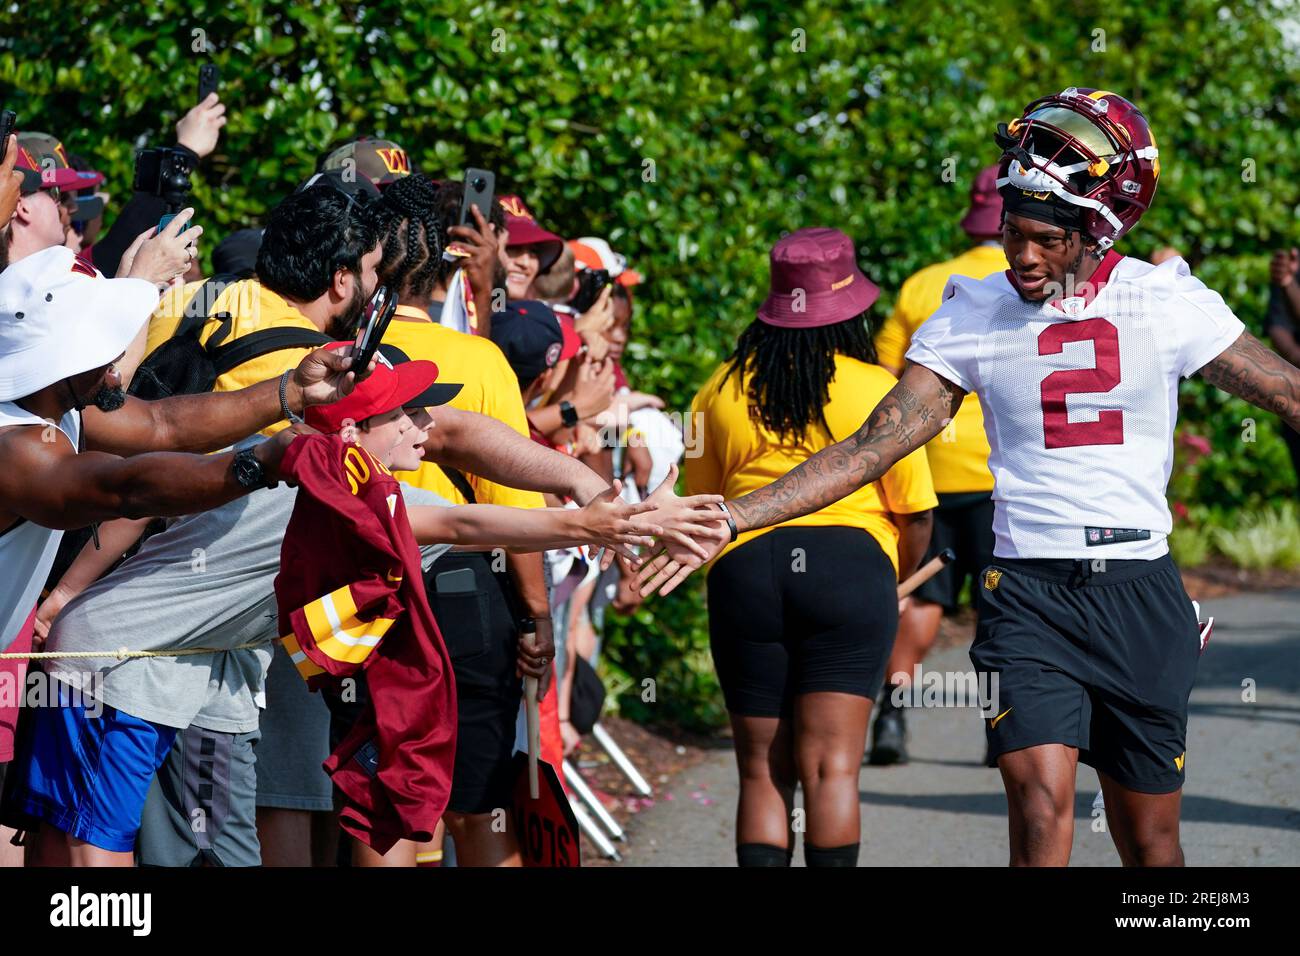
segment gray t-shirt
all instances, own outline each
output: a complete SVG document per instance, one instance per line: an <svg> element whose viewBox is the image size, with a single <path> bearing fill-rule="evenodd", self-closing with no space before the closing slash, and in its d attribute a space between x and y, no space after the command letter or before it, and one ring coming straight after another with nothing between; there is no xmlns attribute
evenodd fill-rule
<svg viewBox="0 0 1300 956"><path fill-rule="evenodd" d="M146 541L137 554L69 602L51 627L47 651L173 650L185 648L219 648L218 652L172 657L132 658L70 658L49 660L47 670L64 682L92 692L91 675L97 674L99 700L130 715L180 729L193 723L210 730L232 733L250 732L258 727L258 706L264 706L264 678L279 631L273 581L280 568L280 548L294 505L297 489L283 486L257 491L215 509L180 518ZM451 502L431 492L401 484L406 504L452 506ZM447 543L421 548L425 568L451 548ZM223 650L254 641L266 646L239 651Z"/></svg>

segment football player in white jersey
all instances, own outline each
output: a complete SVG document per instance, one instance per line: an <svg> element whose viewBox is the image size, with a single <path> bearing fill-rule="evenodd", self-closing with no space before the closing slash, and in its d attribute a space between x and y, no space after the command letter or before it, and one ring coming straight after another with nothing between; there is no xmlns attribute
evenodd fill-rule
<svg viewBox="0 0 1300 956"><path fill-rule="evenodd" d="M1156 266L1120 255L1111 248L1150 206L1159 176L1158 150L1145 118L1133 104L1111 92L1074 88L1030 103L1022 116L998 129L1004 249L1012 269L981 280L954 278L938 311L916 332L901 379L854 435L822 451L770 485L726 504L737 533L817 511L880 476L898 460L939 433L971 390L983 404L995 479L995 561L982 575L980 624L970 655L979 673L998 676L994 708L985 712L990 756L1002 772L1009 803L1010 861L1013 865L1064 865L1070 856L1077 761L1083 760L1099 772L1113 841L1125 865L1182 865L1178 814L1184 773L1187 706L1200 648L1196 617L1165 543L1172 524L1164 493L1170 471L1179 379L1197 374L1300 427L1300 371L1261 345L1178 257ZM672 547L641 570L643 592L671 590L698 562Z"/></svg>

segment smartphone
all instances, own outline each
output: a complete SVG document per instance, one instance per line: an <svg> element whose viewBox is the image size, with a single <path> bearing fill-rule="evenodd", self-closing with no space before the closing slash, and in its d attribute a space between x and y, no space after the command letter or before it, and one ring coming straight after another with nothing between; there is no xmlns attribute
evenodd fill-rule
<svg viewBox="0 0 1300 956"><path fill-rule="evenodd" d="M461 568L439 573L434 577L434 587L435 593L443 594L450 593L473 593L478 589L474 570L470 568Z"/></svg>
<svg viewBox="0 0 1300 956"><path fill-rule="evenodd" d="M459 224L478 227L470 211L471 206L477 206L486 221L490 221L490 211L494 196L495 177L491 171L467 167L465 171L464 193L460 215Z"/></svg>
<svg viewBox="0 0 1300 956"><path fill-rule="evenodd" d="M382 285L378 287L363 311L359 324L351 370L359 375L367 369L395 312L397 305L397 297L391 294L387 288Z"/></svg>
<svg viewBox="0 0 1300 956"><path fill-rule="evenodd" d="M218 67L214 64L209 63L199 66L198 89L198 102L201 103L211 94L218 91L220 75Z"/></svg>
<svg viewBox="0 0 1300 956"><path fill-rule="evenodd" d="M7 148L8 138L14 131L16 123L16 115L15 111L6 109L0 112L0 160L3 159L4 152Z"/></svg>

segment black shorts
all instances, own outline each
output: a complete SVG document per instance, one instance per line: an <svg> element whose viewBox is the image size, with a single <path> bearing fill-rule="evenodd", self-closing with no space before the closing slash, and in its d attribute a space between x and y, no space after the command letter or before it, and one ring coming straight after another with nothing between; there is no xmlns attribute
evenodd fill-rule
<svg viewBox="0 0 1300 956"><path fill-rule="evenodd" d="M839 692L872 698L879 692L897 629L897 575L889 559L867 531L846 527L787 527L767 532L726 554L708 573L708 599L711 651L728 710L741 716L791 716L794 696L815 692Z"/></svg>
<svg viewBox="0 0 1300 956"><path fill-rule="evenodd" d="M506 571L493 571L491 554L451 552L435 562L425 574L429 600L452 662L457 691L458 709L457 743L449 811L467 814L481 814L511 806L514 778L513 756L517 721L522 695L522 682L517 674L518 630L511 597L514 588ZM434 588L439 575L470 568L474 575L474 590L440 593Z"/></svg>
<svg viewBox="0 0 1300 956"><path fill-rule="evenodd" d="M972 596L979 585L978 578L984 567L992 563L995 538L993 530L994 506L990 492L938 493L938 507L933 511L934 518L930 545L924 560L928 561L948 547L955 551L956 559L912 593L916 599L940 604L949 614L957 609L963 585L968 578L972 580Z"/></svg>
<svg viewBox="0 0 1300 956"><path fill-rule="evenodd" d="M1196 675L1201 644L1196 615L1171 556L1154 560L1031 560L997 559L985 570L979 591L979 625L969 656L994 702L985 723L992 766L999 755L1036 745L1058 743L1078 748L1079 759L1132 790L1153 794L1177 791L1184 781L1188 700Z"/></svg>

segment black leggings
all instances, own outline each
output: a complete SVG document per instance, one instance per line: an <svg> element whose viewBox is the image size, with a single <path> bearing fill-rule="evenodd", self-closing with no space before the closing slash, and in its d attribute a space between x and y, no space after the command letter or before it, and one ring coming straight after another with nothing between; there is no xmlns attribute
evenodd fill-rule
<svg viewBox="0 0 1300 956"><path fill-rule="evenodd" d="M729 712L739 715L773 717L792 715L794 696L815 692L841 692L873 699L880 687L898 626L896 571L873 537L864 530L846 527L786 527L767 532L726 554L708 573L708 596L711 651Z"/></svg>

